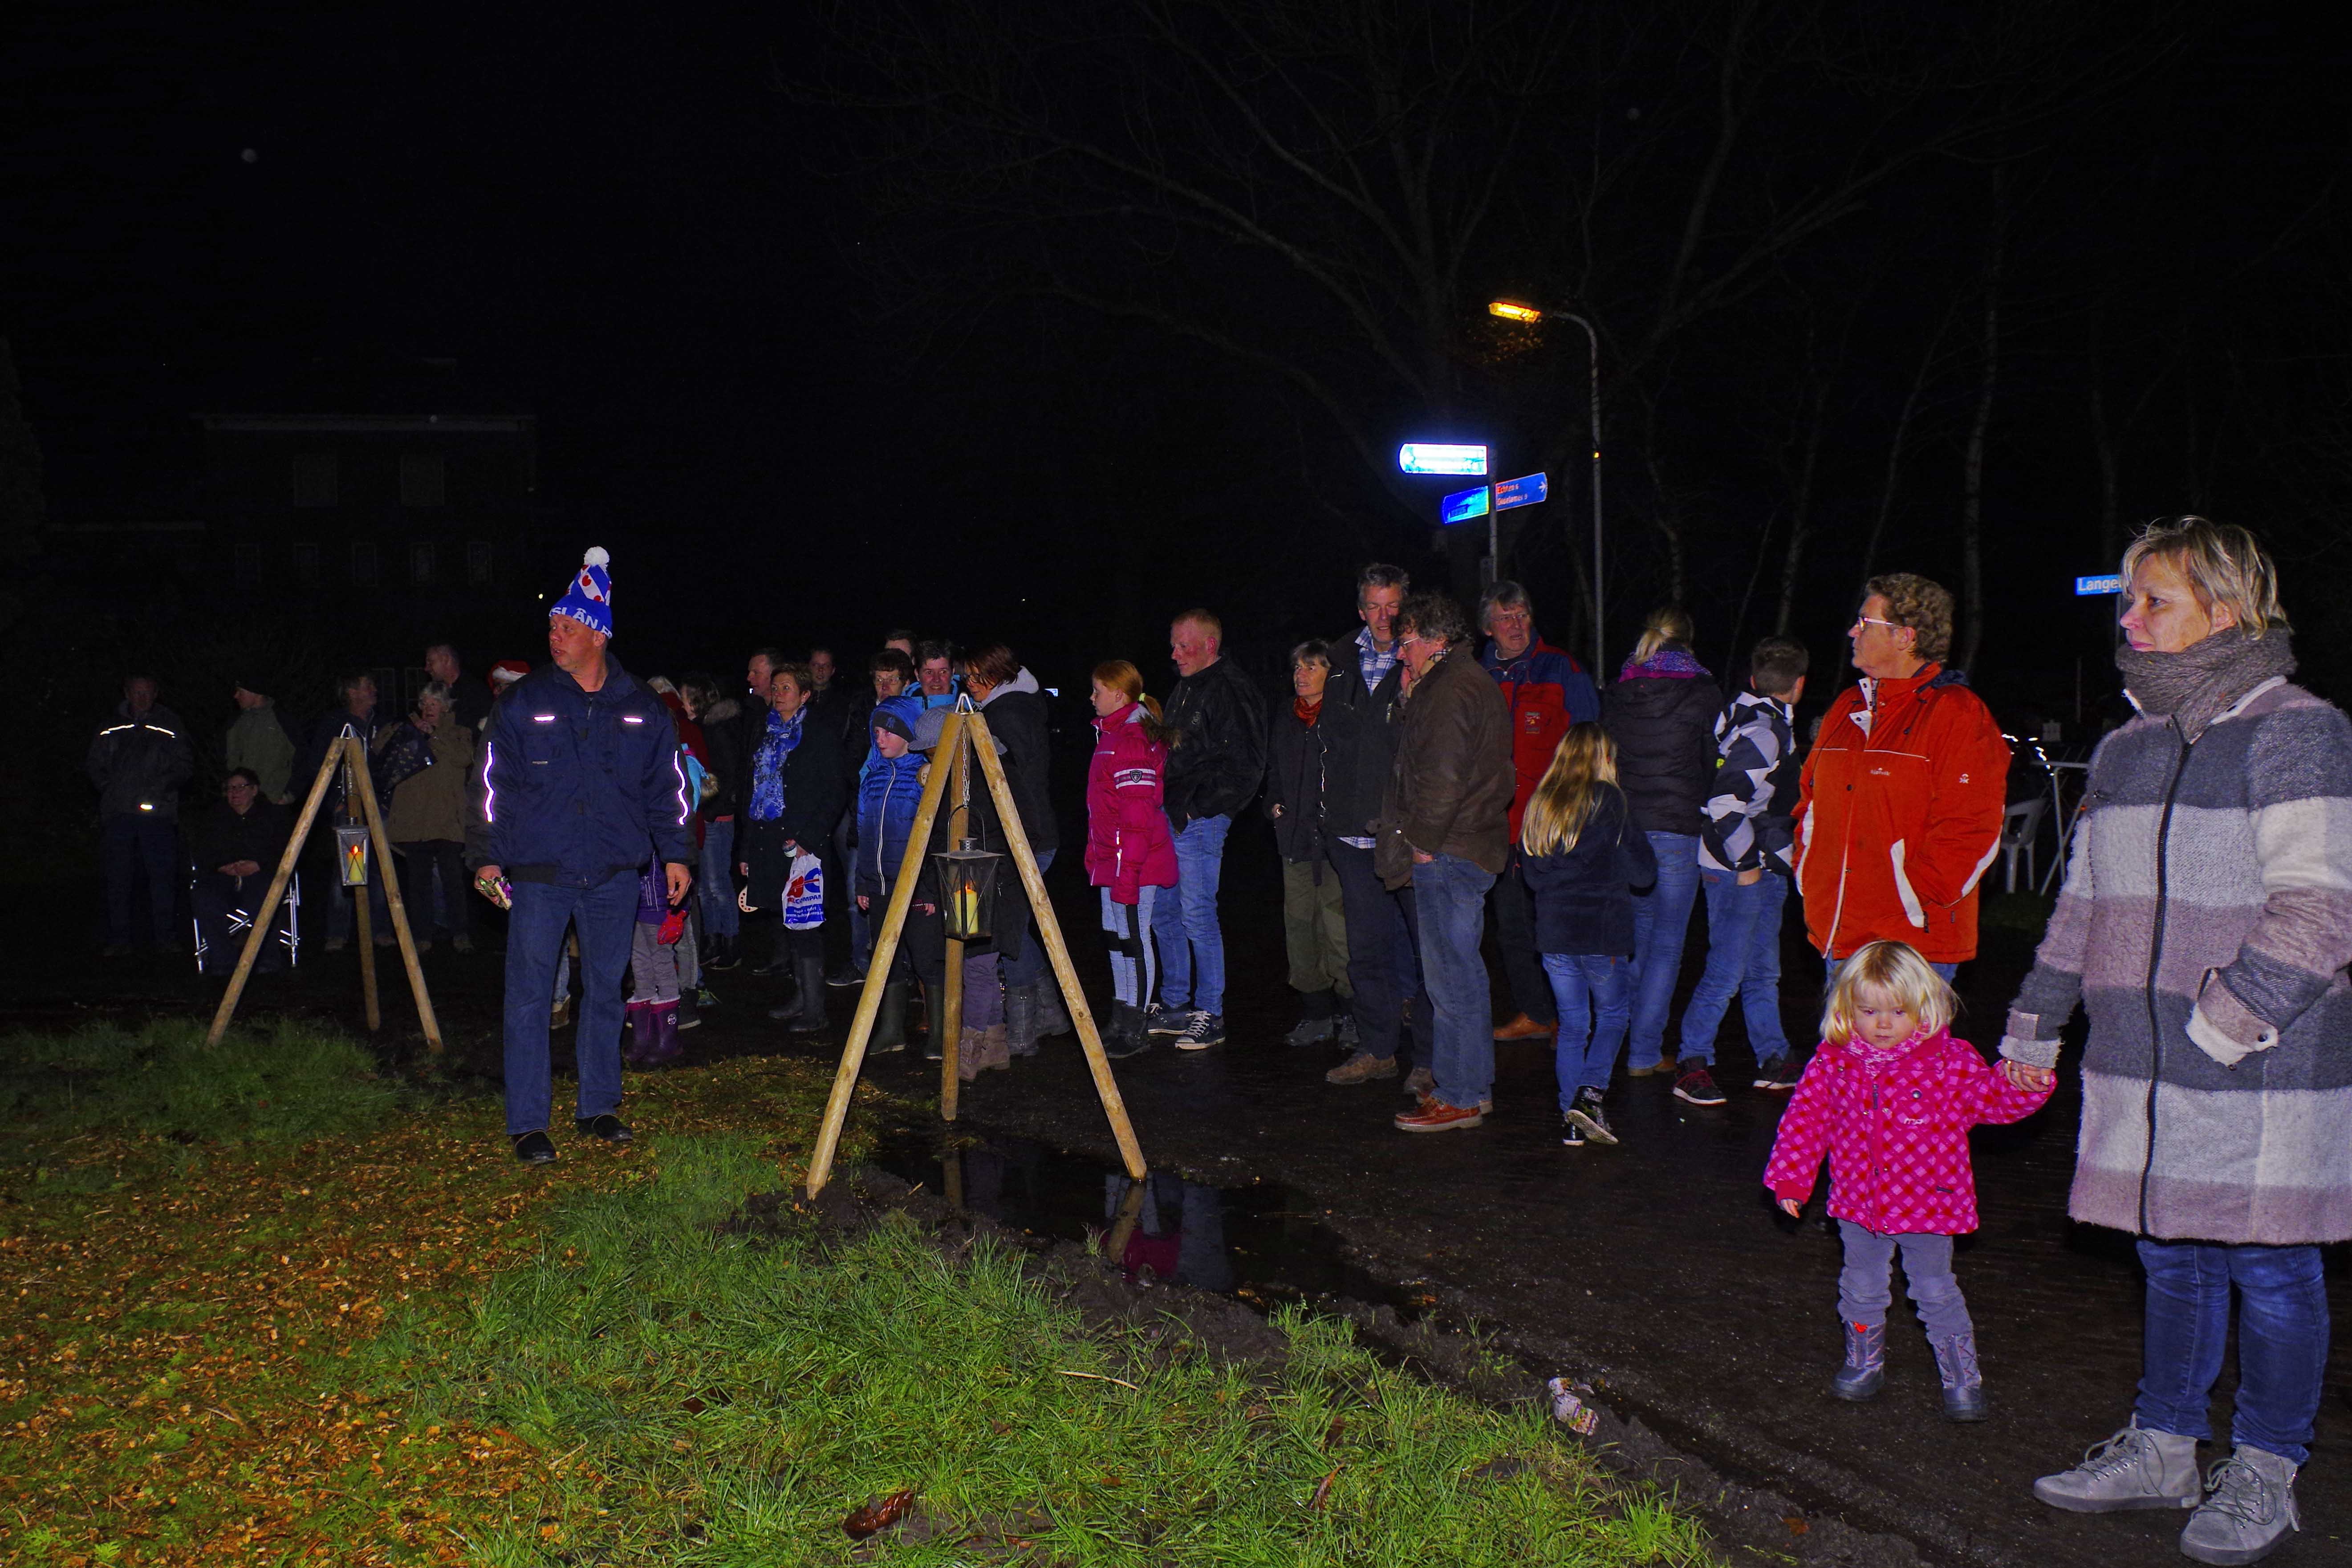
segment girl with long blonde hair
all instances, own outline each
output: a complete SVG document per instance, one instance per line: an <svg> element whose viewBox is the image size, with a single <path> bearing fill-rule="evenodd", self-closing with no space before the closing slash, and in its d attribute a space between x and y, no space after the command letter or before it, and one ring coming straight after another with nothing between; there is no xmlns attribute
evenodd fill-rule
<svg viewBox="0 0 2352 1568"><path fill-rule="evenodd" d="M1634 889L1653 882L1657 866L1647 837L1631 826L1630 806L1616 779L1616 746L1599 723L1578 722L1563 736L1523 816L1519 845L1522 874L1534 904L1537 943L1559 1010L1555 1064L1567 1148L1618 1142L1602 1111L1602 1098L1630 1023Z"/></svg>

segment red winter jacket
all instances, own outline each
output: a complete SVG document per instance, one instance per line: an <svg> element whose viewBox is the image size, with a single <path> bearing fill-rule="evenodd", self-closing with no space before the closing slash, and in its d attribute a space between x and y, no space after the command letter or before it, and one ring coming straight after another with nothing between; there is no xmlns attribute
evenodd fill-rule
<svg viewBox="0 0 2352 1568"><path fill-rule="evenodd" d="M1930 663L1907 679L1866 679L1835 698L1803 765L1794 821L1796 877L1811 942L1824 956L1845 957L1874 939L1906 942L1931 963L1958 963L1976 956L1979 881L1999 850L2011 752L1996 721L1959 674Z"/></svg>
<svg viewBox="0 0 2352 1568"><path fill-rule="evenodd" d="M1178 882L1178 867L1163 802L1167 746L1149 737L1140 703L1130 703L1111 714L1096 718L1098 741L1090 761L1087 788L1089 824L1085 862L1091 885L1108 887L1115 902L1137 904L1141 887L1172 887Z"/></svg>
<svg viewBox="0 0 2352 1568"><path fill-rule="evenodd" d="M2015 1122L2042 1106L2052 1091L2016 1089L1971 1047L1943 1029L1876 1067L1855 1047L1824 1041L1814 1054L1781 1118L1763 1181L1780 1198L1803 1203L1811 1194L1825 1149L1831 1164L1830 1214L1883 1235L1911 1233L1959 1235L1979 1226L1967 1135L1976 1124Z"/></svg>
<svg viewBox="0 0 2352 1568"><path fill-rule="evenodd" d="M1512 842L1517 845L1525 806L1549 765L1559 743L1573 723L1601 719L1601 704L1591 678L1573 657L1536 637L1515 660L1503 661L1490 638L1481 657L1481 664L1502 689L1509 705L1515 784L1507 822Z"/></svg>

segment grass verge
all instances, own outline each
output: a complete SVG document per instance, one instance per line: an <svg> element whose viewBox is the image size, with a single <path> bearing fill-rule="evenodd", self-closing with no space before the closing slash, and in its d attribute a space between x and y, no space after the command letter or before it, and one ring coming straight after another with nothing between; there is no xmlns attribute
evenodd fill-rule
<svg viewBox="0 0 2352 1568"><path fill-rule="evenodd" d="M1139 1331L1090 1331L1017 1259L984 1247L951 1253L900 1215L851 1242L798 1224L759 1237L719 1226L746 1194L786 1183L829 1077L822 1063L756 1059L633 1080L634 1149L585 1146L546 1172L505 1161L496 1105L388 1083L350 1041L298 1028L236 1036L215 1053L192 1029L0 1039L0 1091L16 1152L0 1174L0 1285L12 1307L0 1368L0 1554L34 1563L1667 1563L1706 1560L1696 1526L1655 1502L1620 1494L1536 1412L1492 1412L1376 1363L1330 1321L1284 1315L1286 1358L1239 1366ZM906 1489L916 1495L902 1521L861 1547L843 1531L850 1509Z"/></svg>

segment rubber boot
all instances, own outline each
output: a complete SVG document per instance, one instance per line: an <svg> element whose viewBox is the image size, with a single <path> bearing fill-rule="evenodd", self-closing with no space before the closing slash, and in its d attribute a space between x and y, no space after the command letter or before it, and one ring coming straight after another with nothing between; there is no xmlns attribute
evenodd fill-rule
<svg viewBox="0 0 2352 1568"><path fill-rule="evenodd" d="M633 1065L645 1065L653 1059L654 1045L653 1002L631 999L625 1005L626 1042L623 1058Z"/></svg>
<svg viewBox="0 0 2352 1568"><path fill-rule="evenodd" d="M1026 1058L1038 1052L1038 984L1032 984L1004 987L1004 1022L1003 1026L1011 1056Z"/></svg>
<svg viewBox="0 0 2352 1568"><path fill-rule="evenodd" d="M653 1050L648 1065L667 1065L682 1056L682 1046L679 1039L680 1005L677 1001L650 1003L649 1008L653 1025Z"/></svg>
<svg viewBox="0 0 2352 1568"><path fill-rule="evenodd" d="M1037 1013L1036 1035L1040 1037L1054 1037L1075 1033L1075 1026L1063 998L1058 979L1049 965L1045 973L1033 986Z"/></svg>
<svg viewBox="0 0 2352 1568"><path fill-rule="evenodd" d="M1883 1387L1885 1373L1885 1326L1843 1321L1845 1359L1832 1384L1832 1392L1840 1398L1859 1403L1874 1398Z"/></svg>
<svg viewBox="0 0 2352 1568"><path fill-rule="evenodd" d="M1963 1423L1983 1421L1989 1413L1978 1361L1975 1337L1972 1331L1930 1341L1941 1379L1944 1414L1948 1420Z"/></svg>
<svg viewBox="0 0 2352 1568"><path fill-rule="evenodd" d="M901 1053L906 1047L906 1027L910 983L903 980L889 983L884 988L867 1047L868 1055Z"/></svg>
<svg viewBox="0 0 2352 1568"><path fill-rule="evenodd" d="M789 1026L789 1031L795 1034L823 1033L830 1026L824 1005L826 991L822 953L796 955L793 963L793 971L799 990L800 1017Z"/></svg>
<svg viewBox="0 0 2352 1568"><path fill-rule="evenodd" d="M1106 1058L1118 1059L1136 1055L1149 1047L1150 1038L1147 1031L1141 1008L1131 1003L1115 1002L1108 1024L1102 1026L1101 1036Z"/></svg>

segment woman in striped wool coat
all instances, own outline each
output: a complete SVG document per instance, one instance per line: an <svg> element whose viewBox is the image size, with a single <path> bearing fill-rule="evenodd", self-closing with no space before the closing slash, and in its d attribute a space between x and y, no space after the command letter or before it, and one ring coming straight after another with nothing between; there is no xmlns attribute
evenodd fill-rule
<svg viewBox="0 0 2352 1568"><path fill-rule="evenodd" d="M2188 517L2154 526L2126 552L2122 675L2138 715L2105 740L2095 756L2065 884L2038 956L2011 1011L2002 1055L2036 1068L2055 1068L2061 1030L2080 1000L2089 1017L2078 1163L2070 1207L2074 1219L2135 1233L2147 1278L2143 1376L2131 1422L2074 1469L2036 1482L2044 1502L2081 1512L2162 1506L2195 1510L2179 1543L2189 1558L2216 1564L2256 1562L2298 1527L2292 1484L2311 1442L2330 1332L2318 1245L2352 1237L2352 987L2341 971L2352 955L2352 726L2341 711L2296 685L2272 562L2245 530ZM2242 1300L2232 1450L2200 1484L2195 1454L2227 1341L2232 1287Z"/></svg>

